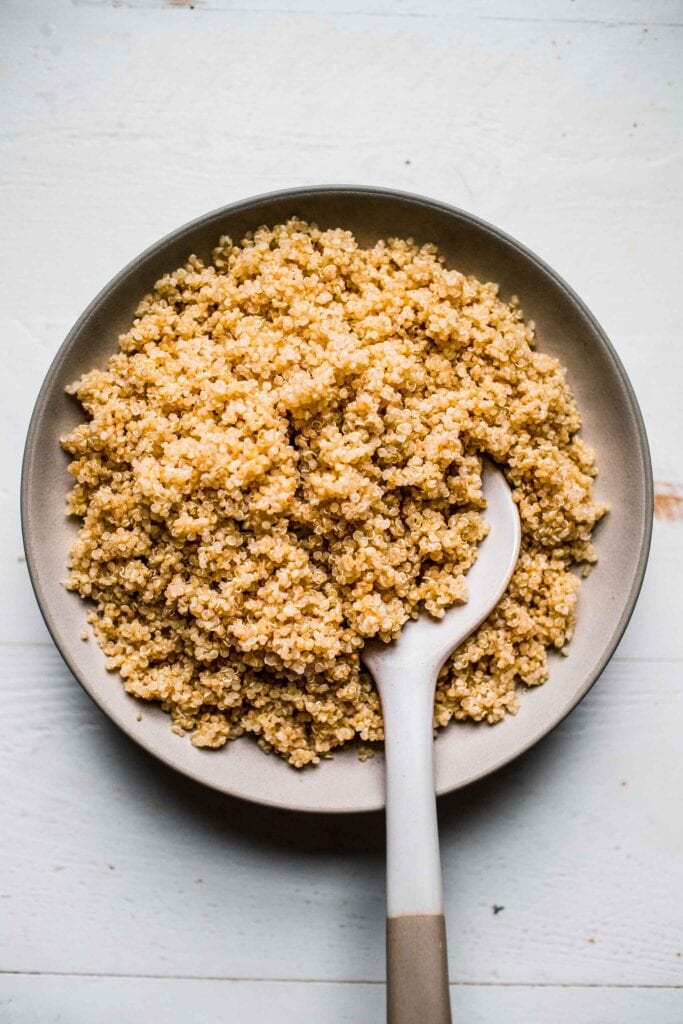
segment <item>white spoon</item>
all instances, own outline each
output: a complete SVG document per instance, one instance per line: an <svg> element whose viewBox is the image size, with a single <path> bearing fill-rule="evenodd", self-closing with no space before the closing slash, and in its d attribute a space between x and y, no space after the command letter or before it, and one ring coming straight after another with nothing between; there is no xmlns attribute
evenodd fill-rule
<svg viewBox="0 0 683 1024"><path fill-rule="evenodd" d="M377 685L383 709L385 737L387 861L387 1018L390 1024L450 1024L451 1018L433 761L433 710L437 675L451 653L480 625L503 595L518 559L521 522L503 473L490 463L484 463L483 486L489 535L480 543L477 560L467 574L468 602L451 608L440 621L425 615L407 622L395 642L368 641L361 656Z"/></svg>

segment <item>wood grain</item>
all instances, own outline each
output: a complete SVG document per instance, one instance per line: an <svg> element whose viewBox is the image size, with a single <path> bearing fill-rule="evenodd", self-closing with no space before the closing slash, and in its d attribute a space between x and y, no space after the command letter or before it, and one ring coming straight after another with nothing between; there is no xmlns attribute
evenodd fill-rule
<svg viewBox="0 0 683 1024"><path fill-rule="evenodd" d="M12 838L4 865L2 965L14 971L379 981L383 976L383 822L380 815L338 817L294 815L251 806L204 790L153 761L113 727L76 685L52 648L7 647L3 655L4 743L0 758L0 780ZM681 819L672 812L672 799L683 787L680 753L683 712L680 664L614 661L587 699L554 734L509 769L468 790L440 801L441 829L452 980L461 982L675 984L680 980L683 936L671 899L680 879Z"/></svg>
<svg viewBox="0 0 683 1024"><path fill-rule="evenodd" d="M656 517L671 522L683 522L683 486L672 483L655 482L654 511Z"/></svg>

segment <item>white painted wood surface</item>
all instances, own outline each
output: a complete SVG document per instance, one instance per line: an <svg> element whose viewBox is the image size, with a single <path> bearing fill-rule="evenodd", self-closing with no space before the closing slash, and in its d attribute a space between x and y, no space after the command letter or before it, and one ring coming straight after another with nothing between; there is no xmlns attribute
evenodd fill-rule
<svg viewBox="0 0 683 1024"><path fill-rule="evenodd" d="M468 1024L569 1023L678 1024L683 1018L683 842L681 824L683 706L681 385L683 368L679 307L683 221L683 6L674 0L471 0L263 0L256 6L230 0L165 3L161 0L0 0L0 332L1 444L0 533L5 605L0 627L2 840L0 1020L16 1024L205 1020L211 1022L269 1019L326 1024L370 1024L383 1016L383 823L378 816L331 819L287 815L223 799L175 776L131 745L90 703L65 670L36 611L22 560L16 497L23 436L40 379L66 330L101 285L135 253L177 224L238 197L286 185L338 181L391 185L433 195L482 215L528 243L574 285L606 327L632 376L647 421L660 497L651 564L638 608L616 658L581 707L537 749L495 777L439 803L455 1018Z"/></svg>
<svg viewBox="0 0 683 1024"><path fill-rule="evenodd" d="M327 982L263 982L189 979L34 977L16 975L7 979L0 994L0 1013L15 1024L44 1024L45 1020L75 1024L148 1024L152 1021L162 1021L166 1024L185 1024L193 1020L229 1022L280 1021L345 1024L377 1024L383 1020L384 998L381 984L343 984ZM680 994L672 989L660 989L656 993L637 987L591 989L572 987L452 985L451 1000L456 1021L472 1024L528 1024L546 1020L558 1024L638 1024L655 1019L659 1024L680 1024Z"/></svg>

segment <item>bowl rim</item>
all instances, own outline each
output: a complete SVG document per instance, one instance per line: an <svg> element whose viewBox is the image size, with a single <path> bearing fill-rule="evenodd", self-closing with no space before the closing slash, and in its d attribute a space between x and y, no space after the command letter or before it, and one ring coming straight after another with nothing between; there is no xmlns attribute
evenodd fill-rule
<svg viewBox="0 0 683 1024"><path fill-rule="evenodd" d="M131 272L149 257L156 255L194 229L270 201L311 198L323 195L353 196L376 196L424 207L434 212L453 216L502 242L553 280L589 323L607 354L627 400L639 444L638 456L642 465L645 512L642 523L640 546L634 563L632 584L623 602L622 613L598 660L570 701L542 732L533 735L513 751L458 782L437 787L437 796L456 791L498 771L521 756L556 729L588 693L608 664L628 625L641 590L649 555L652 535L654 490L651 455L643 418L633 387L615 348L599 322L579 296L549 264L511 235L477 216L450 204L416 193L379 186L328 184L285 188L254 195L214 209L187 222L158 239L133 258L104 285L76 320L52 359L35 400L26 437L21 468L20 503L21 531L31 585L42 616L52 640L71 673L100 710L138 746L182 775L227 795L270 807L304 813L355 813L382 810L384 802L345 805L326 808L314 807L249 795L237 787L208 781L201 773L150 747L140 733L112 716L71 658L68 647L60 641L55 615L43 590L39 568L39 553L33 543L29 514L37 432L53 387L53 381L82 328L105 300Z"/></svg>

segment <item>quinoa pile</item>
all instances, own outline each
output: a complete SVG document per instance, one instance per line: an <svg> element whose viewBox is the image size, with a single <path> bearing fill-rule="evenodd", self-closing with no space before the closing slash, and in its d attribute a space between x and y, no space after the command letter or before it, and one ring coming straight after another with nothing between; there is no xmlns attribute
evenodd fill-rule
<svg viewBox="0 0 683 1024"><path fill-rule="evenodd" d="M606 508L593 500L594 458L577 435L581 420L559 362L533 349L534 332L515 303L500 300L497 287L444 267L435 247L395 238L362 249L348 230L324 230L296 219L249 234L239 245L222 237L209 266L196 257L158 282L104 370L93 369L69 388L90 417L62 440L75 480L67 511L83 520L69 558L69 587L93 602L89 617L110 670L118 670L129 693L160 705L198 747L218 747L247 731L300 768L352 740L381 741L383 733L379 696L360 662L360 650L369 636L390 640L423 609L436 616L467 597L466 575L486 530L481 492L482 455L490 456L505 471L522 519L521 555L507 592L488 619L448 662L438 680L434 725L445 726L452 718L494 722L518 708L517 690L546 680L548 648L563 649L573 630L578 579L570 567L595 561L590 532Z"/></svg>

